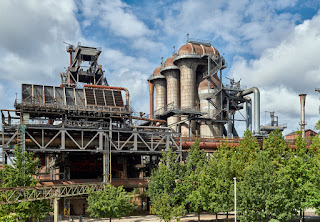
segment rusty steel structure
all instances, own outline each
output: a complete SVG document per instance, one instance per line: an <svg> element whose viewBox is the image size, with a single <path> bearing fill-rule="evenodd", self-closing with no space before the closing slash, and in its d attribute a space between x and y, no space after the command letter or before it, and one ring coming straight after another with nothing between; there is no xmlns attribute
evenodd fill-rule
<svg viewBox="0 0 320 222"><path fill-rule="evenodd" d="M222 77L222 72L226 67L226 63L224 57L208 42L193 40L188 38L187 43L183 46L158 67L154 71L148 80L149 84L150 100L150 113L154 114L155 118L162 119L167 121L167 126L182 134L183 138L193 137L204 138L238 138L238 134L235 128L235 121L242 121L246 122L246 127L252 131L252 119L254 119L254 129L253 134L257 136L261 136L260 123L260 93L258 88L254 87L248 89L244 86L240 85L240 82L230 78L230 85L223 84ZM235 119L235 113L244 109L246 110L242 119ZM253 105L249 93L254 95ZM155 92L155 103L156 107L154 110L154 90ZM254 115L252 115L252 108L254 108Z"/></svg>
<svg viewBox="0 0 320 222"><path fill-rule="evenodd" d="M97 183L94 189L103 189L104 184L122 185L126 188L147 187L147 179L153 168L157 166L162 152L172 148L177 154L177 161L184 159L187 151L194 142L196 138L200 139L199 147L207 152L213 152L223 143L228 142L230 146L237 147L240 141L235 125L235 121L244 121L247 128L251 130L255 136L261 137L260 120L260 93L258 88L254 87L247 89L234 79L230 79L230 84L223 84L222 70L226 68L225 58L210 43L187 39L187 43L154 70L148 81L150 101L150 114L146 115L142 112L136 112L130 104L130 94L128 89L118 86L109 86L101 66L97 62L102 49L93 47L68 45L67 51L70 55L70 64L66 72L61 73L61 86L40 85L25 83L21 85L21 98L15 101L13 110L1 109L2 129L0 140L2 147L2 162L7 165L14 157L14 147L19 146L24 151L33 152L40 159L41 165L38 170L37 176L40 181L74 181L78 179L94 179ZM58 199L62 198L65 212L70 212L70 196L85 194L84 187L88 185L69 185L54 187L38 187L19 189L0 190L1 193L8 195L2 202L9 203L42 199L54 199L55 215L57 215ZM244 119L234 119L237 112L242 115ZM254 94L253 100L248 96ZM245 109L245 115L240 113Z"/></svg>
<svg viewBox="0 0 320 222"><path fill-rule="evenodd" d="M77 47L70 45L66 49L70 56L70 65L65 72L61 74L61 86L40 85L25 83L21 85L21 97L14 102L15 110L1 109L2 123L2 130L0 138L0 143L2 147L2 160L3 164L9 164L14 156L14 147L19 146L24 151L33 152L40 160L41 165L38 170L37 176L40 181L57 181L83 179L94 179L102 183L113 183L112 180L116 180L118 185L124 185L129 189L146 185L145 178L149 176L153 168L157 166L161 153L171 147L178 155L178 159L182 159L181 134L170 127L166 127L166 120L160 119L153 115L148 116L134 111L130 104L130 95L128 89L117 86L109 86L104 76L102 68L97 62L102 49L78 45ZM24 192L30 196L29 200L44 198L63 198L63 204L66 212L70 211L70 201L67 194L63 196L44 196L45 190L41 191L41 195L31 189L20 189L18 193ZM14 201L26 201L12 189L14 200L4 200L8 203ZM81 195L82 193L76 192L71 195Z"/></svg>

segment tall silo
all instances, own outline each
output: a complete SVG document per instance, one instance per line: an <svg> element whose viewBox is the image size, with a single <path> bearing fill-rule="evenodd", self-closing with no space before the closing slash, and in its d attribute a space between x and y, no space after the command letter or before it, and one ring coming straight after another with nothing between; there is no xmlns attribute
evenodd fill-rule
<svg viewBox="0 0 320 222"><path fill-rule="evenodd" d="M157 67L154 71L152 75L149 79L150 82L154 85L156 93L156 108L155 115L156 115L164 111L165 106L166 108L167 102L166 81L165 76L161 75L160 71L161 67Z"/></svg>
<svg viewBox="0 0 320 222"><path fill-rule="evenodd" d="M216 60L220 58L219 52L215 48L208 44L193 43L189 42L185 45L184 45L179 49L178 54L173 60L174 64L179 67L180 71L180 87L181 109L188 109L191 111L200 111L200 101L198 93L200 84L203 88L204 83L200 81L208 81L202 78L204 74L202 69L208 69L208 56L213 59ZM181 130L182 136L189 136L189 128L191 128L191 136L197 136L196 132L199 127L193 119L190 124L185 123L185 124L181 126ZM201 106L204 110L204 100ZM217 64L211 63L213 67ZM198 69L200 66L200 70Z"/></svg>
<svg viewBox="0 0 320 222"><path fill-rule="evenodd" d="M167 101L168 109L179 109L180 107L180 72L178 67L173 64L173 59L175 56L173 55L166 60L163 66L160 71L162 75L166 76L167 90ZM180 121L180 117L178 116L172 116L167 119L167 125L172 127L174 130L178 130L179 132L179 126L171 125Z"/></svg>

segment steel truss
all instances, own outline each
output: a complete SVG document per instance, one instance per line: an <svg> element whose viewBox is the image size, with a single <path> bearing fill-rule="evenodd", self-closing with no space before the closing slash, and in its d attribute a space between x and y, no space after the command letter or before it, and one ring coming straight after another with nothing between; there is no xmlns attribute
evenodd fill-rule
<svg viewBox="0 0 320 222"><path fill-rule="evenodd" d="M174 132L171 128L163 127L144 127L138 126L127 128L112 128L112 122L110 118L109 127L101 127L97 128L87 127L71 127L62 125L58 126L48 125L34 125L28 124L23 132L24 136L24 143L27 151L36 152L58 153L63 152L94 152L103 154L103 181L106 182L110 181L111 170L110 166L111 160L111 155L116 153L141 154L159 154L170 147L178 153L178 159L182 160L181 134ZM2 134L2 145L4 153L4 162L6 163L10 153L14 150L14 145L21 143L21 134L19 125L15 126L4 126Z"/></svg>
<svg viewBox="0 0 320 222"><path fill-rule="evenodd" d="M7 188L0 188L0 204L10 204L31 201L35 201L39 200L63 198L68 197L86 195L91 190L96 191L103 190L104 192L106 183L101 182L97 183L75 184L66 185L46 186L25 187Z"/></svg>
<svg viewBox="0 0 320 222"><path fill-rule="evenodd" d="M158 151L160 152L171 146L174 150L181 151L181 147L175 142L180 140L180 134L172 131L170 128L160 127L134 127L129 130L123 129L102 129L61 127L49 127L45 125L28 125L25 130L26 150L37 152L51 152L55 150L59 152L64 151L86 151L93 152L108 153L111 146L111 152L123 152L127 151L131 153L140 153L144 151L148 153L149 151L154 152ZM5 151L9 151L13 150L12 145L18 144L16 141L20 142L19 133L19 127L16 127L14 132L3 134L2 144Z"/></svg>

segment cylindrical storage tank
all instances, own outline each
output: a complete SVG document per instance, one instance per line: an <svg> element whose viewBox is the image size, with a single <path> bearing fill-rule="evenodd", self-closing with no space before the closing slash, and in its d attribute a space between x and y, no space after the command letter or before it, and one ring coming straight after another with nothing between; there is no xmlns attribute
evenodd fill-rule
<svg viewBox="0 0 320 222"><path fill-rule="evenodd" d="M196 86L196 64L194 63L190 60L183 60L179 62L180 74L180 87L181 109L190 110L196 110L195 104ZM190 126L188 121L181 125L181 134L183 137L194 136L195 134L196 129L196 125L194 121L192 121Z"/></svg>
<svg viewBox="0 0 320 222"><path fill-rule="evenodd" d="M216 115L218 111L207 99L207 98L211 97L211 100L218 107L220 106L220 102L218 98L216 97L212 97L218 90L216 87L214 87L212 83L207 80L209 79L202 79L202 80L199 85L198 89L198 93L200 102L200 111L204 113L207 113L206 117L211 118L212 118ZM221 136L220 127L219 125L215 124L211 121L201 121L200 126L200 137L206 138L209 137L217 137ZM209 82L209 86L208 88L208 84Z"/></svg>
<svg viewBox="0 0 320 222"><path fill-rule="evenodd" d="M157 67L154 71L149 81L153 83L155 88L156 96L156 106L155 110L156 110L154 114L157 115L158 115L164 112L167 104L167 98L166 85L166 81L165 76L161 75L160 72L161 67Z"/></svg>
<svg viewBox="0 0 320 222"><path fill-rule="evenodd" d="M180 99L181 109L192 110L196 110L195 104L196 86L196 69L198 65L197 61L199 60L200 56L194 52L193 44L188 43L180 48L178 52L178 56L173 59L175 65L179 67L180 71ZM181 124L181 134L183 137L194 136L196 133L196 125L195 121L191 121L191 125L187 120L185 123ZM182 120L186 118L183 116Z"/></svg>
<svg viewBox="0 0 320 222"><path fill-rule="evenodd" d="M179 109L180 107L180 72L178 67L173 64L173 60L174 56L170 56L165 62L160 72L166 77L167 91L167 105L168 109ZM179 131L180 131L179 127L171 124L173 124L179 122L181 118L178 116L172 116L167 119L167 124L168 126L172 125L172 129Z"/></svg>
<svg viewBox="0 0 320 222"><path fill-rule="evenodd" d="M196 71L199 65L206 65L208 58L207 56L210 55L214 60L220 58L219 52L212 46L193 43L190 42L184 45L179 49L178 54L173 60L174 64L179 67L180 71L180 87L181 109L186 109L190 110L199 111L200 106L198 98L197 75ZM193 119L189 125L185 124L181 125L181 132L182 136L196 136L198 127Z"/></svg>

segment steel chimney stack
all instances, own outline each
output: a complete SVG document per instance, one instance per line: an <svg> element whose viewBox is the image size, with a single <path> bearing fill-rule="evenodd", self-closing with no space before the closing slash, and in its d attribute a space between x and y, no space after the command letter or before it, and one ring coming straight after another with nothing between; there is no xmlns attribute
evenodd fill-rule
<svg viewBox="0 0 320 222"><path fill-rule="evenodd" d="M300 94L299 97L300 97L301 113L301 122L300 122L302 134L302 138L305 138L305 127L306 123L305 122L305 106L306 98L307 94Z"/></svg>

